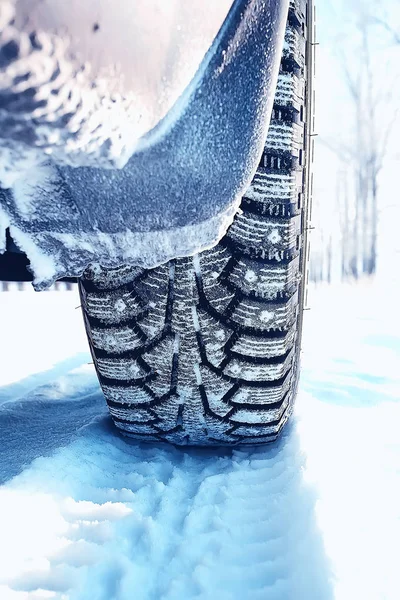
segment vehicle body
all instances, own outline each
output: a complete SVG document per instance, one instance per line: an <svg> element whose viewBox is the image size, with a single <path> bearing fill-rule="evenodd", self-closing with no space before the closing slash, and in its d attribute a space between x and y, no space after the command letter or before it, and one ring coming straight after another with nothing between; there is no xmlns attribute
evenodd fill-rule
<svg viewBox="0 0 400 600"><path fill-rule="evenodd" d="M217 243L229 225L258 164L266 134L278 70L288 4L286 0L215 2L185 2L168 2L169 11L161 10L165 3L155 0L149 5L140 0L116 4L107 0L92 2L75 18L78 6L50 0L48 2L16 2L14 20L3 30L8 54L3 62L3 84L0 88L0 146L2 153L2 211L3 231L8 224L13 240L29 256L37 290L64 276L79 276L93 260L109 267L135 263L149 268L178 256L186 256ZM117 22L110 25L110 15L118 16ZM143 65L145 47L150 59ZM31 47L21 55L28 40ZM49 62L43 76L43 61ZM129 20L122 26L123 14Z"/></svg>
<svg viewBox="0 0 400 600"><path fill-rule="evenodd" d="M0 180L0 248L2 231L4 252L0 257L0 279L32 279L36 290L44 289L58 278L78 278L85 324L93 360L114 422L124 436L192 445L262 443L276 439L291 413L298 384L302 315L305 299L309 208L312 105L312 3L308 0L243 0L212 2L175 0L132 1L88 0L78 21L73 10L66 11L61 0L17 0L0 23L3 38L0 68L0 148L3 158Z"/></svg>

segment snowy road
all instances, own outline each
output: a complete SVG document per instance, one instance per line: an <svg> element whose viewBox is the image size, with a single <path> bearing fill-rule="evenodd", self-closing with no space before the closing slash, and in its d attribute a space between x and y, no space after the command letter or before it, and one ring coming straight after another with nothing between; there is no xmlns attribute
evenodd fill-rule
<svg viewBox="0 0 400 600"><path fill-rule="evenodd" d="M127 442L117 435L108 417L90 362L75 293L1 293L0 298L0 447L0 600L132 600L246 599L285 600L398 600L400 593L398 558L400 554L400 370L400 326L394 318L395 297L387 293L381 298L370 285L336 291L321 290L313 296L313 310L307 313L301 388L295 418L280 441L266 448L226 451L186 450Z"/></svg>

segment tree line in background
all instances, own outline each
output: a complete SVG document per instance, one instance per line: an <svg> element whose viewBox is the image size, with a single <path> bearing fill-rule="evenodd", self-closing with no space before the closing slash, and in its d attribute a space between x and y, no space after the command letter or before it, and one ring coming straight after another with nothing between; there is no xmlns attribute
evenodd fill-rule
<svg viewBox="0 0 400 600"><path fill-rule="evenodd" d="M354 57L350 64L344 53L340 58L343 81L349 102L345 106L350 131L345 132L345 140L339 135L333 139L319 140L336 156L337 168L336 181L333 182L337 216L336 229L331 227L320 227L317 234L318 242L312 256L310 268L310 277L313 282L332 281L333 261L339 257L340 265L335 264L340 280L356 279L375 274L377 267L377 251L379 208L379 176L383 168L390 136L397 118L399 89L398 80L392 77L383 78L379 71L382 67L376 57L376 40L384 30L388 45L400 47L400 33L384 20L377 18L375 11L367 10L365 6L356 13L352 40Z"/></svg>
<svg viewBox="0 0 400 600"><path fill-rule="evenodd" d="M20 282L0 281L0 292L15 291L22 291L33 290L31 282ZM71 282L56 281L47 291L71 291L75 289L75 284Z"/></svg>

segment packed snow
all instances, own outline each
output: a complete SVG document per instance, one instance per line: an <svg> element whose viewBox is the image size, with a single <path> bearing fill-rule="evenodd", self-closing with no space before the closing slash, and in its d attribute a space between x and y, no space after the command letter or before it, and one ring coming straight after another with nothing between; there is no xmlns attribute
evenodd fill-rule
<svg viewBox="0 0 400 600"><path fill-rule="evenodd" d="M368 284L325 289L310 294L311 310L306 312L302 378L295 415L280 441L266 447L201 450L129 442L118 435L109 416L88 354L77 292L9 292L0 294L1 367L0 410L1 451L0 466L0 599L5 600L132 600L245 599L308 600L397 600L400 587L398 560L400 553L400 437L399 371L400 331L393 292Z"/></svg>

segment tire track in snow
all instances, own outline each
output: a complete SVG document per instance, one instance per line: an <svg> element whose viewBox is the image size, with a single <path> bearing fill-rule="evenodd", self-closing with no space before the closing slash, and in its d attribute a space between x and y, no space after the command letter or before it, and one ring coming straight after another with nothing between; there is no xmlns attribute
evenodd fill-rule
<svg viewBox="0 0 400 600"><path fill-rule="evenodd" d="M169 576L164 577L165 585L159 597L170 599L190 597L234 599L240 597L278 599L306 598L312 600L331 598L326 566L323 562L323 552L315 553L315 547L319 542L319 534L314 522L314 506L311 492L306 490L302 477L303 458L294 450L295 442L290 435L286 440L272 449L232 452L232 467L224 472L211 475L203 480L185 524L180 549L170 567L177 577L172 582ZM308 548L313 551L309 555L308 574L304 576L304 551ZM298 496L298 488L303 490Z"/></svg>
<svg viewBox="0 0 400 600"><path fill-rule="evenodd" d="M40 458L10 484L11 491L32 491L30 498L40 491L46 493L61 523L62 535L68 551L55 551L60 536L55 534L53 550L46 550L41 559L47 561L48 569L36 574L23 569L7 582L10 590L22 590L32 594L43 589L71 600L162 600L176 600L194 598L232 600L237 598L289 600L329 600L332 596L329 581L330 574L315 516L315 500L312 490L303 479L304 459L299 449L296 432L291 427L281 441L268 448L242 451L186 450L129 443L117 436L106 417L95 422L81 430L80 437L48 458ZM42 519L46 528L46 515L32 514L32 520Z"/></svg>

